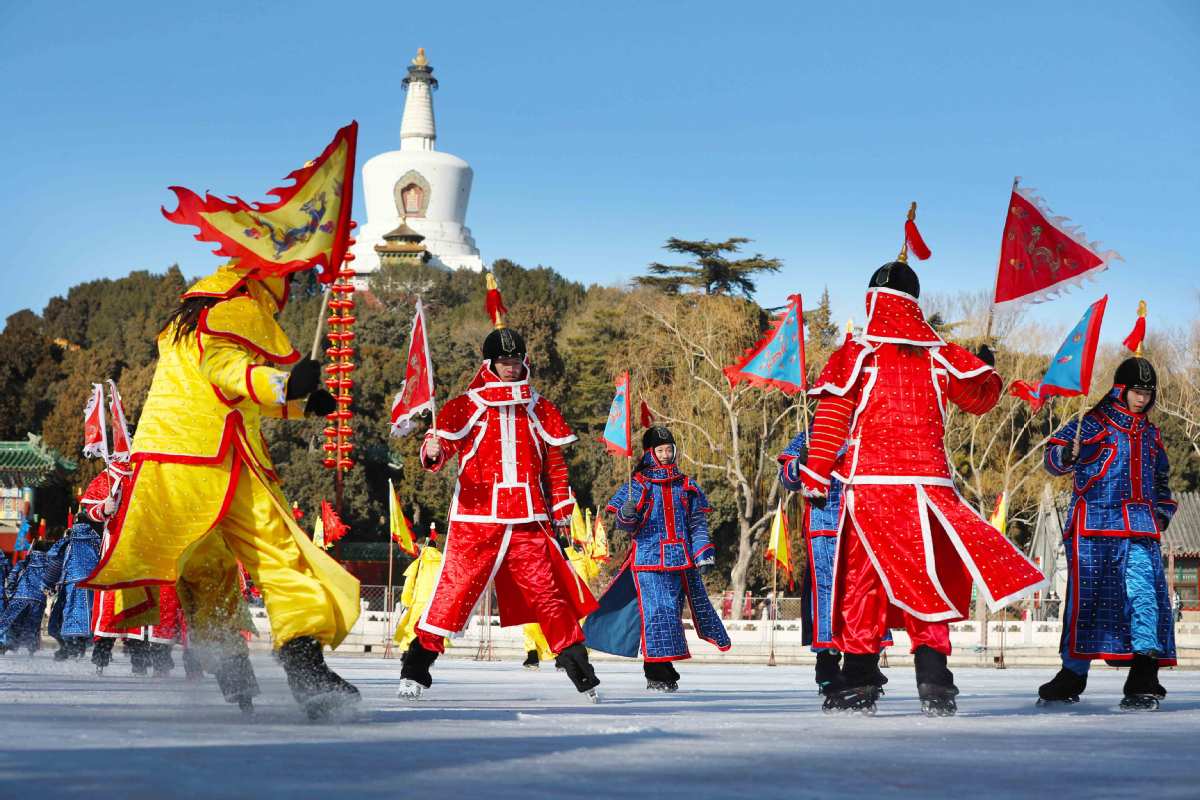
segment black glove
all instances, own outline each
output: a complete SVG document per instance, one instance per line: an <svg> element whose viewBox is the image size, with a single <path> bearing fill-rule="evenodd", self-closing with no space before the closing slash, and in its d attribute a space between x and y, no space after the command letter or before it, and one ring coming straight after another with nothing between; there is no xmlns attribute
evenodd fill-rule
<svg viewBox="0 0 1200 800"><path fill-rule="evenodd" d="M805 501L813 507L819 510L824 509L828 501L828 495L822 495L810 494L806 492L805 495Z"/></svg>
<svg viewBox="0 0 1200 800"><path fill-rule="evenodd" d="M317 389L310 394L305 405L305 415L325 416L336 410L337 405L333 395L324 389Z"/></svg>
<svg viewBox="0 0 1200 800"><path fill-rule="evenodd" d="M627 520L634 520L638 518L639 514L636 502L631 498L627 498L620 508L620 515Z"/></svg>
<svg viewBox="0 0 1200 800"><path fill-rule="evenodd" d="M1071 446L1060 446L1060 458L1064 466L1069 468L1073 466L1077 460L1077 456L1073 449L1073 445Z"/></svg>
<svg viewBox="0 0 1200 800"><path fill-rule="evenodd" d="M306 356L296 364L291 371L286 386L285 398L289 401L310 395L318 388L320 379L321 369L320 363Z"/></svg>
<svg viewBox="0 0 1200 800"><path fill-rule="evenodd" d="M986 343L980 345L976 351L975 355L982 361L988 365L994 368L995 364L995 355L991 348Z"/></svg>

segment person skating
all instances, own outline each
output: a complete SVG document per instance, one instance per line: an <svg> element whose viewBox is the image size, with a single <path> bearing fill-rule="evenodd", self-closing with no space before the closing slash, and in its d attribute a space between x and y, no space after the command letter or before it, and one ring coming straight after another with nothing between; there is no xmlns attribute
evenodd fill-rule
<svg viewBox="0 0 1200 800"><path fill-rule="evenodd" d="M1033 564L965 502L956 488L944 444L948 402L975 416L987 412L997 402L1003 383L994 370L992 352L983 346L977 355L946 341L928 324L917 302L920 280L906 261L907 245L899 260L881 266L871 277L866 297L867 323L863 334L846 342L833 354L809 394L819 400L805 463L798 465L806 497L818 505L827 499L834 476L844 484L846 509L840 522L834 580L834 644L843 655L842 688L825 696L825 710L873 713L879 690L875 683L881 640L887 629L903 624L911 638L922 710L929 715L955 714L958 690L946 662L951 650L948 623L968 617L972 581L992 608L999 608L1042 587L1046 580Z"/></svg>
<svg viewBox="0 0 1200 800"><path fill-rule="evenodd" d="M413 701L432 685L431 666L444 648L444 639L463 629L477 600L493 579L502 626L538 622L576 690L594 698L598 680L589 661L578 620L595 609L595 599L561 554L551 527L567 528L574 503L561 448L577 440L555 405L531 389L525 341L517 332L504 326L501 303L492 282L487 303L496 328L483 341L481 365L465 393L451 400L438 412L436 426L427 433L419 454L424 469L440 471L454 455L459 457L458 477L451 507L443 563L429 604L417 625L417 635L405 653L397 696Z"/></svg>
<svg viewBox="0 0 1200 800"><path fill-rule="evenodd" d="M443 556L437 546L438 540L435 528L431 525L430 531L418 555L405 569L401 599L402 611L393 637L403 653L417 636L417 626L429 602L441 567Z"/></svg>
<svg viewBox="0 0 1200 800"><path fill-rule="evenodd" d="M90 575L99 560L102 529L102 525L80 513L63 539L51 547L50 556L60 562L56 570L60 575L48 625L48 634L60 644L53 658L58 661L85 656L92 634L91 629L93 592L77 585Z"/></svg>
<svg viewBox="0 0 1200 800"><path fill-rule="evenodd" d="M25 648L31 656L41 647L41 626L48 595L58 582L57 564L49 558L48 553L52 543L40 538L33 545L27 556L15 566L9 575L4 591L6 598L4 609L0 614L0 643L6 650L15 652L20 648Z"/></svg>
<svg viewBox="0 0 1200 800"><path fill-rule="evenodd" d="M807 564L802 591L802 644L808 645L816 658L814 675L820 694L825 695L844 689L841 673L841 654L833 643L833 578L838 529L841 521L843 488L841 482L831 477L827 498L822 508L806 502L803 514L803 533L807 549ZM808 434L801 431L778 457L780 482L788 491L799 492L803 489L799 467L806 460ZM881 689L889 680L877 667L875 683ZM891 633L886 632L880 647L881 653L892 644Z"/></svg>
<svg viewBox="0 0 1200 800"><path fill-rule="evenodd" d="M1065 533L1068 581L1060 648L1063 667L1053 679L1039 688L1039 705L1077 702L1086 685L1091 660L1100 659L1129 665L1121 708L1131 710L1154 710L1167 693L1158 680L1159 666L1176 664L1174 625L1159 539L1177 509L1168 485L1169 463L1159 430L1148 418L1156 400L1157 380L1153 365L1144 358L1132 357L1118 366L1110 392L1080 420L1073 419L1050 438L1044 454L1045 469L1053 476L1073 476L1073 491Z"/></svg>
<svg viewBox="0 0 1200 800"><path fill-rule="evenodd" d="M300 357L275 319L287 301L290 278L241 268L236 259L189 288L158 337L159 358L133 443L135 474L111 526L115 542L88 583L93 588L134 590L130 587L176 586L187 620L189 640L207 670L215 672L226 700L246 709L258 689L240 627L239 560L262 591L279 658L295 700L315 719L359 699L358 690L327 667L321 649L341 643L360 612L358 582L297 527L259 430L263 417L294 419L329 413L336 407L331 395L319 386L320 364ZM142 599L126 616L156 602L152 592L142 588ZM277 367L295 363L290 373Z"/></svg>
<svg viewBox="0 0 1200 800"><path fill-rule="evenodd" d="M709 501L699 486L677 468L675 439L668 428L655 425L642 435L643 452L631 482L622 484L605 508L616 515L616 526L630 535L633 542L625 563L601 598L599 608L583 625L589 648L633 658L641 651L647 690L671 693L678 689L679 675L671 662L690 658L682 620L685 601L689 604L695 633L724 652L730 649L731 641L701 579L715 566L715 547L710 539L708 527Z"/></svg>

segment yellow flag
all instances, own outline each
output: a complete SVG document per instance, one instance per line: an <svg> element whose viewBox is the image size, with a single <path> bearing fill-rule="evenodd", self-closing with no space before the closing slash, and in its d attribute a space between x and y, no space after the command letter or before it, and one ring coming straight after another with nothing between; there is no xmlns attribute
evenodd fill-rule
<svg viewBox="0 0 1200 800"><path fill-rule="evenodd" d="M571 523L571 537L573 543L586 545L588 538L588 530L583 515L577 502L572 512Z"/></svg>
<svg viewBox="0 0 1200 800"><path fill-rule="evenodd" d="M789 531L787 518L781 498L774 517L767 543L765 556L768 560L773 559L778 566L778 569L786 574L790 585L793 581L792 576L792 567L790 557Z"/></svg>
<svg viewBox="0 0 1200 800"><path fill-rule="evenodd" d="M988 522L1001 533L1006 535L1006 526L1008 509L1007 492L1002 492L997 498L996 504L992 515Z"/></svg>
<svg viewBox="0 0 1200 800"><path fill-rule="evenodd" d="M324 533L324 525L322 515L318 513L316 516L316 522L314 527L313 542L317 547L325 548Z"/></svg>
<svg viewBox="0 0 1200 800"><path fill-rule="evenodd" d="M411 557L418 557L418 548L409 524L402 510L394 488L389 478L389 518L390 534L402 550Z"/></svg>
<svg viewBox="0 0 1200 800"><path fill-rule="evenodd" d="M609 550L607 534L601 515L597 514L594 527L589 555L595 562L604 562L608 560L609 556Z"/></svg>

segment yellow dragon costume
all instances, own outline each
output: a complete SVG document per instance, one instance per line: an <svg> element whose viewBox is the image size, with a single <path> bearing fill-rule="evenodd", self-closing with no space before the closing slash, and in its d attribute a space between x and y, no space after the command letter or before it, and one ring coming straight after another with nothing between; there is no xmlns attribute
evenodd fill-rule
<svg viewBox="0 0 1200 800"><path fill-rule="evenodd" d="M178 583L192 641L222 649L224 658L237 650L238 562L242 563L263 594L274 641L298 701L305 704L318 688L330 689L328 676L314 683L313 670L327 672L319 645L338 646L359 615L359 582L309 539L295 522L281 489L260 429L262 417L298 419L304 415L305 397L287 400L289 373L277 367L296 363L300 356L274 318L287 301L288 277L259 278L238 268L236 259L186 290L180 301L204 298L194 329L182 334L176 317L158 336L159 359L133 442L134 475L110 529L113 541L87 584L93 588L122 589L125 619L154 612L155 592L147 587ZM232 676L221 685L228 700L241 704L258 691L252 673ZM357 698L357 691L337 677L340 692Z"/></svg>

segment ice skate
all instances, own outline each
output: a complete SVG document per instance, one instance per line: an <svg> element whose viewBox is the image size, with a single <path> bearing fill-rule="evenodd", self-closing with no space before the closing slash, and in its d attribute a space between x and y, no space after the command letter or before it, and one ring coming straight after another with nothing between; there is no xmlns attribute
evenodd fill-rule
<svg viewBox="0 0 1200 800"><path fill-rule="evenodd" d="M396 695L398 699L410 702L420 700L424 691L424 687L419 683L411 679L406 678L402 678L397 688Z"/></svg>
<svg viewBox="0 0 1200 800"><path fill-rule="evenodd" d="M601 703L601 697L597 690L594 688L583 693L583 695L587 700L593 704L597 704Z"/></svg>
<svg viewBox="0 0 1200 800"><path fill-rule="evenodd" d="M1042 707L1053 706L1057 704L1068 705L1080 702L1080 694L1085 690L1087 681L1086 675L1082 676L1066 668L1062 668L1052 680L1039 687L1037 706Z"/></svg>
<svg viewBox="0 0 1200 800"><path fill-rule="evenodd" d="M567 648L556 657L556 664L564 669L577 690L581 693L590 693L600 683L589 660L586 648L580 643L576 643Z"/></svg>
<svg viewBox="0 0 1200 800"><path fill-rule="evenodd" d="M955 698L959 692L955 686L945 686L933 684L918 684L918 691L921 701L922 713L928 717L941 717L954 716L958 710Z"/></svg>
<svg viewBox="0 0 1200 800"><path fill-rule="evenodd" d="M252 665L247 654L242 654L222 658L215 672L218 685L226 702L237 705L240 711L245 715L250 715L254 711L252 698L260 693Z"/></svg>
<svg viewBox="0 0 1200 800"><path fill-rule="evenodd" d="M675 693L678 689L679 674L670 662L645 662L644 667L644 673L647 680L646 687L648 691L664 693Z"/></svg>
<svg viewBox="0 0 1200 800"><path fill-rule="evenodd" d="M540 669L540 661L538 653L536 650L527 651L527 656L522 665L525 669L534 670Z"/></svg>
<svg viewBox="0 0 1200 800"><path fill-rule="evenodd" d="M358 689L329 669L323 658L322 645L311 637L297 637L279 648L279 660L287 675L288 683L295 699L304 709L309 719L315 721L328 719L338 711L361 700Z"/></svg>
<svg viewBox="0 0 1200 800"><path fill-rule="evenodd" d="M872 716L876 714L876 702L880 693L878 687L870 685L855 687L850 687L832 690L825 695L825 699L822 705L822 710L825 714L830 715L842 713Z"/></svg>
<svg viewBox="0 0 1200 800"><path fill-rule="evenodd" d="M1165 696L1165 690L1157 681L1158 661L1156 656L1139 653L1135 653L1123 688L1124 696L1119 706L1122 711L1157 711L1160 707L1160 699ZM1161 689L1162 695L1158 695Z"/></svg>

